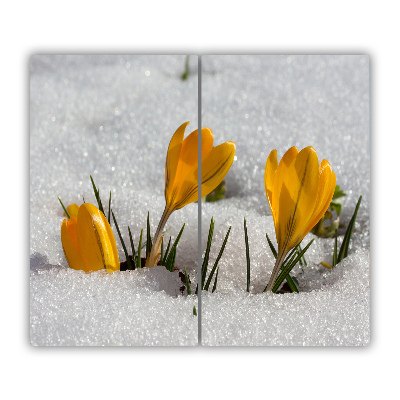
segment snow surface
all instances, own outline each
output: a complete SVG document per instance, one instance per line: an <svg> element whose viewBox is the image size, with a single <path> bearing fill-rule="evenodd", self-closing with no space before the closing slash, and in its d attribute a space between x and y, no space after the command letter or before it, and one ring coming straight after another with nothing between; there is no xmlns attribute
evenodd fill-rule
<svg viewBox="0 0 400 400"><path fill-rule="evenodd" d="M236 159L226 179L227 199L216 203L202 203L202 246L204 251L211 216L216 220L210 263L214 261L228 227L232 227L226 250L220 262L217 292L202 294L202 345L365 345L369 343L369 190L370 184L369 138L369 61L367 56L202 56L202 124L213 129L216 144L232 139L237 145ZM197 56L190 56L191 73L187 81L180 81L185 56L69 56L41 55L31 57L30 128L31 137L30 172L31 249L30 287L31 343L38 346L79 345L197 345L198 324L191 312L198 298L180 294L181 282L177 272L170 273L160 266L149 270L85 274L67 267L60 241L60 227L63 218L57 195L67 204L84 200L96 205L89 178L92 174L105 204L111 189L113 209L124 237L128 239L127 224L131 229L136 244L149 212L153 233L164 208L164 172L165 154L170 138L178 126L190 119L188 133L197 128ZM263 174L268 153L276 147L279 157L292 145L302 148L313 144L320 158L328 158L337 176L337 182L348 195L344 200L342 221L348 223L359 195L363 195L349 257L331 271L319 265L320 260L331 261L333 239L316 239L306 255L308 266L294 270L303 291L299 294L274 295L261 293L274 266L264 233L274 239L273 225L264 191ZM174 213L168 223L168 235L176 236L182 224L187 223L178 248L176 264L187 268L194 287L197 281L197 204L192 204ZM251 291L246 293L246 269L243 227L244 215L248 226L251 262ZM123 248L117 238L120 259L124 260ZM314 236L308 234L305 243Z"/></svg>
<svg viewBox="0 0 400 400"><path fill-rule="evenodd" d="M185 56L75 56L37 55L30 59L30 128L31 132L30 153L31 273L30 280L31 318L30 331L32 345L198 345L198 323L191 310L198 300L194 295L188 298L181 295L179 290L182 284L177 272L171 273L157 266L150 271L117 272L109 276L99 273L88 275L69 269L62 251L60 233L63 211L58 201L58 195L65 205L75 202L81 204L83 195L86 202L96 204L89 176L93 175L107 213L109 193L112 190L112 207L125 241L129 243L127 225L131 228L134 242L137 247L141 229L145 228L148 210L153 234L164 209L164 170L166 150L172 135L183 122L190 121L188 133L197 128L198 102L197 56L190 56L191 74L185 82L179 79L184 69ZM166 228L171 228L167 234L175 238L182 225L186 223L177 254L176 265L185 266L195 282L198 247L197 231L198 215L197 205L192 204L171 216ZM113 224L120 260L125 261L124 253Z"/></svg>
<svg viewBox="0 0 400 400"><path fill-rule="evenodd" d="M229 225L232 230L220 267L218 282L218 293L202 295L202 345L365 345L369 343L370 310L369 305L369 199L370 189L369 126L369 56L286 56L264 55L202 56L202 125L212 128L221 141L232 140L237 144L236 159L226 179L227 199L219 203L202 205L203 227L213 214L216 220L215 232L221 243ZM319 265L320 261L331 262L334 241L330 239L316 239L306 254L308 265L303 271L297 266L294 271L300 282L300 294L271 295L262 293L275 263L264 234L275 240L273 223L266 197L263 177L266 160L271 150L277 149L279 158L293 145L300 149L310 145L316 149L320 160L327 158L336 174L337 182L348 195L344 200L341 221L348 224L359 196L363 195L348 259L331 271ZM243 216L247 219L251 265L251 281L250 296L246 291L246 267L243 226ZM308 234L302 243L307 243L314 235Z"/></svg>

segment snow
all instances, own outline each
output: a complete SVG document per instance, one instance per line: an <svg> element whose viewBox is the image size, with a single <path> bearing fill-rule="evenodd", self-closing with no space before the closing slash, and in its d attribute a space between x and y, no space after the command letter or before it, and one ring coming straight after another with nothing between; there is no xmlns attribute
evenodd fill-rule
<svg viewBox="0 0 400 400"><path fill-rule="evenodd" d="M227 200L219 203L202 205L203 221L208 221L213 214L216 219L216 236L222 240L228 226L233 226L225 253L221 260L217 295L203 295L202 345L239 345L244 346L267 345L357 346L369 344L369 205L370 183L369 134L369 56L285 56L260 55L254 56L202 56L202 125L212 127L222 141L233 140L237 145L236 159L226 179ZM320 161L326 157L336 174L337 183L348 195L344 199L341 220L347 226L356 205L359 195L363 196L348 258L331 271L318 264L322 261L332 262L334 240L317 238L305 255L309 265L302 270L298 265L293 271L300 281L301 294L270 295L261 293L268 281L274 262L265 237L266 232L276 245L272 218L266 198L263 178L266 160L271 150L278 149L278 159L293 145L300 149L311 145L316 149ZM246 267L243 226L243 217L247 220L251 265L251 280L250 295L246 291ZM302 243L307 243L315 236L308 234Z"/></svg>
<svg viewBox="0 0 400 400"><path fill-rule="evenodd" d="M202 123L214 131L215 145L232 139L237 145L236 160L226 178L227 199L216 203L202 203L202 247L204 252L211 216L216 220L210 264L214 262L229 225L232 229L220 266L217 292L202 294L202 344L206 346L305 345L367 345L369 341L369 202L370 180L369 140L369 60L367 56L202 56ZM184 56L69 56L41 55L31 57L30 102L30 255L30 338L34 346L85 345L156 345L161 346L198 345L198 322L191 312L198 298L180 294L181 282L177 272L171 273L159 266L149 270L117 272L111 275L99 272L88 275L68 268L60 243L60 228L63 217L57 196L66 204L85 201L96 204L88 175L93 175L105 205L112 190L112 206L125 240L128 240L128 224L137 243L149 210L151 228L153 233L164 208L164 167L166 150L172 134L185 121L191 121L187 134L197 128L197 56L190 56L191 73L187 81L180 80L184 65ZM263 174L268 153L276 147L279 158L292 145L302 148L312 144L320 157L329 160L337 177L337 182L348 195L344 200L341 219L347 226L359 195L363 196L348 258L331 271L318 263L332 260L333 239L317 239L305 255L309 266L293 270L300 282L301 294L274 295L262 293L273 267L273 259L265 238L265 232L274 240L273 224L264 191ZM176 264L188 270L194 290L197 279L197 204L191 204L173 214L166 226L174 239L184 222L185 229L178 248ZM247 294L243 218L247 220L251 262L251 289ZM124 260L122 246L117 238L120 259ZM314 237L308 234L304 244Z"/></svg>
<svg viewBox="0 0 400 400"><path fill-rule="evenodd" d="M166 345L198 345L198 323L192 311L197 301L194 295L188 298L180 294L181 281L178 272L170 273L163 268L156 267L151 271L117 272L108 276L97 272L87 276L68 267L61 248L60 233L63 211L58 201L58 195L65 205L75 202L81 205L83 196L87 202L97 205L90 180L92 174L107 213L109 193L112 190L112 208L125 241L129 243L128 224L132 232L134 242L137 247L142 227L146 233L146 218L149 210L151 231L154 234L164 207L164 168L166 151L172 134L184 121L191 121L188 134L197 128L197 57L190 56L191 75L184 83L180 78L184 68L185 56L33 56L30 61L30 127L31 131L30 152L30 209L31 217L30 251L31 255L30 298L30 342L36 346L80 345ZM176 256L176 266L185 267L194 282L197 263L197 207L193 203L171 216L166 228L171 229L166 233L175 239L182 225L186 224ZM114 225L112 224L121 262L126 259Z"/></svg>

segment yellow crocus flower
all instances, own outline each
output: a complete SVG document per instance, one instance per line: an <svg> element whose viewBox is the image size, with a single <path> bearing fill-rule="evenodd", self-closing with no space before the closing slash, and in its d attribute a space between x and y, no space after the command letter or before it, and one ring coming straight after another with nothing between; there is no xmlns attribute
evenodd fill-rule
<svg viewBox="0 0 400 400"><path fill-rule="evenodd" d="M105 269L109 272L113 272L120 269L118 253L114 236L110 225L102 212L96 206L86 203L80 206L76 217L72 216L70 219L62 221L61 230L61 239L64 253L68 263L71 268L87 272Z"/></svg>
<svg viewBox="0 0 400 400"><path fill-rule="evenodd" d="M280 267L289 251L301 242L307 233L316 225L327 209L332 199L336 183L336 177L328 161L324 159L319 165L317 153L310 145L299 152L296 147L291 147L284 155L278 165L276 149L270 153L266 163L264 179L266 194L274 221L276 237L278 245L278 253L275 266L266 290L271 291L280 271Z"/></svg>
<svg viewBox="0 0 400 400"><path fill-rule="evenodd" d="M165 169L165 196L166 206L158 226L154 239L152 249L146 261L146 267L152 267L156 265L159 257L162 237L161 233L168 219L173 212L189 204L198 200L198 130L194 131L184 139L185 128L190 122L186 122L177 129L170 142L167 153ZM233 162L236 147L234 143L230 141L217 146L213 148L213 134L210 128L201 128L201 194L203 198L218 186L227 174Z"/></svg>
<svg viewBox="0 0 400 400"><path fill-rule="evenodd" d="M66 209L70 217L74 217L76 218L78 214L79 208L79 206L75 203L71 203L73 204L68 205ZM66 216L66 214L64 211L64 215Z"/></svg>

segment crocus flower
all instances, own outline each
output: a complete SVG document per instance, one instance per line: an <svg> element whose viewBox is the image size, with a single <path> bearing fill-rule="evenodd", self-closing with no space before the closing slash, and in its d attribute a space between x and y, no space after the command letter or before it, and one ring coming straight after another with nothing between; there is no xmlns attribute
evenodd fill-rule
<svg viewBox="0 0 400 400"><path fill-rule="evenodd" d="M185 128L190 122L186 122L179 127L171 139L167 153L165 169L165 196L166 206L158 226L154 239L152 249L146 261L146 266L151 267L156 265L158 260L161 244L161 233L168 219L173 212L197 200L198 200L198 130L194 131L184 139ZM229 141L213 148L213 134L210 128L201 128L201 194L203 198L218 186L227 174L233 162L236 148L234 142Z"/></svg>
<svg viewBox="0 0 400 400"><path fill-rule="evenodd" d="M79 206L75 203L71 203L73 204L68 205L66 209L70 217L74 217L76 218L78 214L79 208ZM65 212L64 215L66 215Z"/></svg>
<svg viewBox="0 0 400 400"><path fill-rule="evenodd" d="M120 269L119 259L115 239L109 223L102 212L95 206L84 202L79 208L77 216L63 221L61 227L61 239L64 253L68 263L71 268L87 272L105 269L109 272L113 272Z"/></svg>
<svg viewBox="0 0 400 400"><path fill-rule="evenodd" d="M319 165L317 154L314 148L310 146L305 148L299 152L296 147L291 147L284 155L278 165L277 158L277 151L273 150L267 159L264 178L266 194L274 221L276 237L278 245L278 253L275 266L266 290L271 291L287 253L300 242L305 236L317 223L328 208L334 193L336 182L336 177L328 161L324 159Z"/></svg>

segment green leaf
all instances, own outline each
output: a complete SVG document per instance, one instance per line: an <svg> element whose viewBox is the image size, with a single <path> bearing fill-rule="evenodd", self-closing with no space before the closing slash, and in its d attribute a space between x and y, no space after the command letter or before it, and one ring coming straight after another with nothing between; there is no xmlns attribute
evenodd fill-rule
<svg viewBox="0 0 400 400"><path fill-rule="evenodd" d="M294 260L289 262L282 270L280 274L276 280L273 287L272 292L276 292L277 291L279 287L286 278L290 272L296 264L300 259L302 255L306 252L314 240L313 238L308 244L297 256Z"/></svg>
<svg viewBox="0 0 400 400"><path fill-rule="evenodd" d="M311 232L319 237L323 237L327 238L329 237L333 237L335 231L339 225L339 215L341 214L343 197L347 195L342 191L337 184L331 201L329 206L327 210L315 226L311 230ZM324 222L333 219L333 212L336 212L337 216L336 220L332 220L330 224L324 226Z"/></svg>
<svg viewBox="0 0 400 400"><path fill-rule="evenodd" d="M176 249L173 245L170 252L165 265L166 269L172 272L174 268L175 259L176 255Z"/></svg>
<svg viewBox="0 0 400 400"><path fill-rule="evenodd" d="M346 256L347 258L348 250L352 234L356 219L358 211L362 198L362 196L360 196L356 206L355 210L345 233L344 237L339 253L337 261L337 263L341 262Z"/></svg>
<svg viewBox="0 0 400 400"><path fill-rule="evenodd" d="M171 238L170 236L166 251L165 252L164 257L161 263L161 265L164 265L164 267L167 259L167 255L168 256L171 243Z"/></svg>
<svg viewBox="0 0 400 400"><path fill-rule="evenodd" d="M191 291L189 278L186 270L186 266L184 266L185 280L185 282L187 290L187 294L190 295L191 295Z"/></svg>
<svg viewBox="0 0 400 400"><path fill-rule="evenodd" d="M267 233L266 232L266 237L270 248L276 260L277 256L277 252L270 239L269 238Z"/></svg>
<svg viewBox="0 0 400 400"><path fill-rule="evenodd" d="M197 313L195 305L193 308L193 315L197 316Z"/></svg>
<svg viewBox="0 0 400 400"><path fill-rule="evenodd" d="M99 191L96 187L93 179L91 175L90 176L90 177L92 184L94 192L98 205L99 210L105 215L105 214L100 197L99 192Z"/></svg>
<svg viewBox="0 0 400 400"><path fill-rule="evenodd" d="M207 282L205 286L204 285L204 290L208 291L213 276L216 270L221 257L223 253L229 236L231 229L231 227L229 227L229 228L226 235L222 245L219 253L212 269L207 280Z"/></svg>
<svg viewBox="0 0 400 400"><path fill-rule="evenodd" d="M58 196L58 199L61 205L64 210L65 213L69 220L70 218L70 216L62 202L60 198Z"/></svg>
<svg viewBox="0 0 400 400"><path fill-rule="evenodd" d="M176 239L175 240L173 244L173 247L177 248L179 242L183 232L185 225L185 223L184 223L178 234Z"/></svg>
<svg viewBox="0 0 400 400"><path fill-rule="evenodd" d="M332 211L336 211L337 215L340 215L341 211L342 205L341 203L332 203L330 204L330 208Z"/></svg>
<svg viewBox="0 0 400 400"><path fill-rule="evenodd" d="M347 194L345 193L341 190L339 185L337 185L336 184L334 193L332 199L333 200L335 200L342 197L346 196Z"/></svg>
<svg viewBox="0 0 400 400"><path fill-rule="evenodd" d="M292 292L299 293L298 287L297 286L292 277L288 274L285 279L291 291Z"/></svg>
<svg viewBox="0 0 400 400"><path fill-rule="evenodd" d="M211 219L208 237L205 255L203 260L202 267L201 272L202 270L201 279L201 289L203 290L207 273L208 264L210 251L211 247L212 237L213 237L214 223L213 216ZM196 295L198 292L198 286L196 289Z"/></svg>
<svg viewBox="0 0 400 400"><path fill-rule="evenodd" d="M216 276L214 281L213 290L212 288L212 293L214 293L215 289L216 291L218 277L219 269L219 267L216 272Z"/></svg>
<svg viewBox="0 0 400 400"><path fill-rule="evenodd" d="M246 256L247 267L246 282L246 288L247 292L249 292L250 284L250 256L249 252L248 235L246 221L245 217L244 220L244 230L245 236Z"/></svg>
<svg viewBox="0 0 400 400"><path fill-rule="evenodd" d="M300 259L299 261L301 266L303 267L307 266L307 263L305 259L304 254ZM296 246L297 250L297 254L299 254L302 250L300 244L299 244Z"/></svg>
<svg viewBox="0 0 400 400"><path fill-rule="evenodd" d="M148 211L147 220L147 232L146 249L146 259L147 259L151 251L152 244L151 239L150 228L149 217L149 213Z"/></svg>
<svg viewBox="0 0 400 400"><path fill-rule="evenodd" d="M225 185L225 181L223 180L215 189L206 196L205 197L205 201L208 202L213 202L221 200L225 197L226 190Z"/></svg>
<svg viewBox="0 0 400 400"><path fill-rule="evenodd" d="M293 278L288 274L286 278L286 280L292 292L296 292L298 293L299 291L295 282L294 283L294 278ZM276 250L268 236L266 233L266 237L270 248L276 260L277 254ZM290 257L292 257L296 250L298 251L299 244L296 248L291 251L282 265L281 269L283 269L288 260L290 260ZM264 290L265 291L266 287Z"/></svg>
<svg viewBox="0 0 400 400"><path fill-rule="evenodd" d="M284 269L287 265L291 264L298 255L299 253L297 251L297 245L289 254L285 259L282 265L281 269Z"/></svg>
<svg viewBox="0 0 400 400"><path fill-rule="evenodd" d="M296 278L294 276L292 281L295 285L295 289L294 290L292 286L291 288L288 282L290 281L286 281L276 293L283 293L281 294L287 293L291 293L295 292L298 293L297 286L298 286L298 282Z"/></svg>
<svg viewBox="0 0 400 400"><path fill-rule="evenodd" d="M185 68L183 74L182 73L181 78L183 81L187 79L189 75L189 55L186 55L185 62Z"/></svg>
<svg viewBox="0 0 400 400"><path fill-rule="evenodd" d="M128 225L128 229L130 241L132 253L132 258L133 264L134 262L133 269L137 268L136 267L135 256L135 249L130 228Z"/></svg>
<svg viewBox="0 0 400 400"><path fill-rule="evenodd" d="M165 267L166 265L167 269L172 268L171 271L173 270L174 264L175 263L176 251L178 244L183 232L185 225L184 223L174 242L171 248L171 250L166 258Z"/></svg>
<svg viewBox="0 0 400 400"><path fill-rule="evenodd" d="M108 221L111 227L110 215L111 209L111 189L110 191L109 204L108 217Z"/></svg>
<svg viewBox="0 0 400 400"><path fill-rule="evenodd" d="M337 230L336 228L335 236L335 240L333 256L332 266L335 266L337 263L338 256L337 251Z"/></svg>
<svg viewBox="0 0 400 400"><path fill-rule="evenodd" d="M141 263L141 254L142 244L143 228L141 231L139 242L138 252L137 259L137 264L136 262L137 268L142 268Z"/></svg>
<svg viewBox="0 0 400 400"><path fill-rule="evenodd" d="M127 263L128 265L127 269L129 270L133 270L134 269L133 267L126 247L116 220L113 212L112 211L112 216L117 229L118 234L125 254Z"/></svg>

